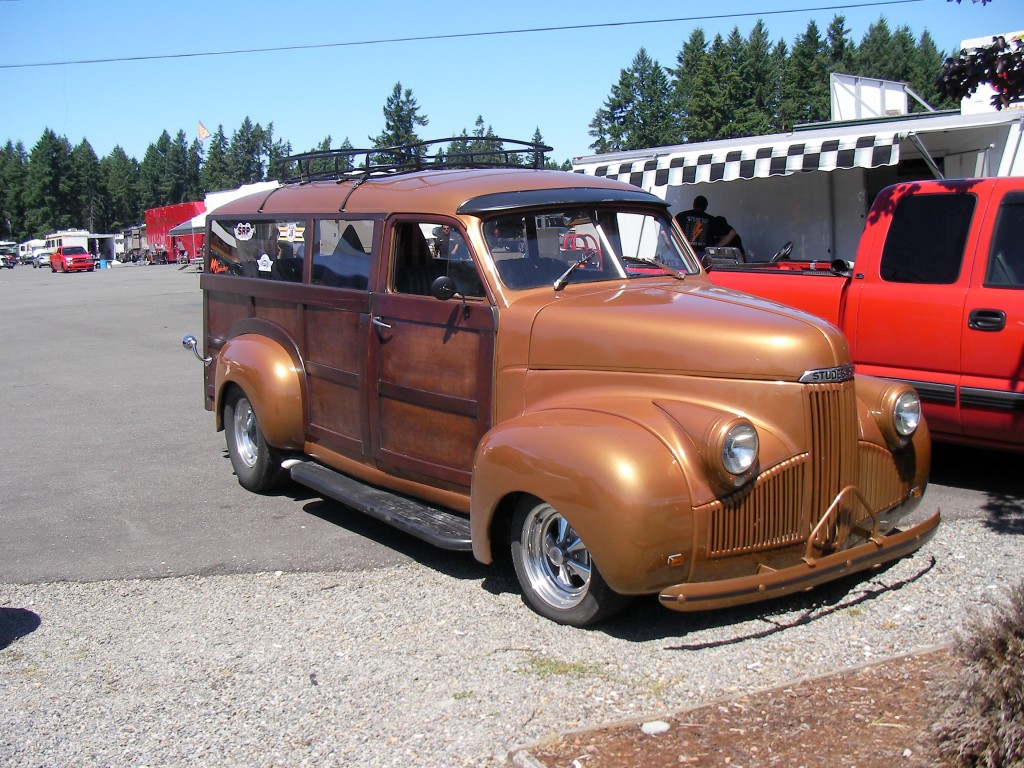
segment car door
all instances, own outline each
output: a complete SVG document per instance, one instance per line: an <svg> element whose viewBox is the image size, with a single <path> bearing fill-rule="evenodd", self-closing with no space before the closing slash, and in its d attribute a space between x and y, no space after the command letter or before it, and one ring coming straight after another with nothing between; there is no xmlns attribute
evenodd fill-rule
<svg viewBox="0 0 1024 768"><path fill-rule="evenodd" d="M1024 191L1013 190L993 197L984 214L985 218L975 250L974 267L965 305L962 322L964 330L962 345L963 374L960 389L961 418L965 437L1019 448L1024 446Z"/></svg>
<svg viewBox="0 0 1024 768"><path fill-rule="evenodd" d="M916 387L922 399L928 423L934 433L959 438L962 432L957 396L961 367L964 303L971 271L963 266L965 250L973 228L980 226L974 214L977 203L976 195L959 191L942 191L936 194L924 193L908 194L899 199L886 223L876 228L872 251L881 255L862 271L856 268L850 287L851 310L855 312L854 355L860 372L908 381Z"/></svg>
<svg viewBox="0 0 1024 768"><path fill-rule="evenodd" d="M376 371L375 387L371 387L369 409L372 449L379 469L454 490L469 490L475 446L491 425L491 412L496 313L483 288L467 240L456 223L397 216L387 227L384 247L390 256L382 284L387 288L371 296L370 369ZM431 284L440 275L452 276L461 294L446 302L430 296Z"/></svg>

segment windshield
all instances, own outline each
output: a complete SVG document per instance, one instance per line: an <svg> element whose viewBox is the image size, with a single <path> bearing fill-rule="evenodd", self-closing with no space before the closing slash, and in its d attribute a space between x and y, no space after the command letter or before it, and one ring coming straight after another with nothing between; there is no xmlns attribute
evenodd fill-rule
<svg viewBox="0 0 1024 768"><path fill-rule="evenodd" d="M574 209L568 210L502 214L484 221L485 240L502 282L511 289L525 289L552 285L562 276L567 283L615 280L696 273L698 269L691 256L683 251L672 236L670 219L663 216L610 209Z"/></svg>

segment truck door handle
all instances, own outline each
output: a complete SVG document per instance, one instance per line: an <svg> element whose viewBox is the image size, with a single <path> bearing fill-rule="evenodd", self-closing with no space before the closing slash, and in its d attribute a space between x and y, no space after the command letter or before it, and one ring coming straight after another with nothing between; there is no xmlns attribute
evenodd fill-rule
<svg viewBox="0 0 1024 768"><path fill-rule="evenodd" d="M384 322L380 317L374 316L371 321L373 325L379 328L390 330L392 327L391 325Z"/></svg>
<svg viewBox="0 0 1024 768"><path fill-rule="evenodd" d="M974 330L992 332L1001 330L1005 327L1006 321L1006 313L1000 310L986 309L976 309L969 312L968 327Z"/></svg>

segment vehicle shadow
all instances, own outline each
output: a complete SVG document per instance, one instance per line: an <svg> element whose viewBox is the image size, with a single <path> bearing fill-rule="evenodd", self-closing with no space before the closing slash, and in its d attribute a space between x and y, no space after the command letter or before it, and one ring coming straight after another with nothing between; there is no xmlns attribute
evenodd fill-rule
<svg viewBox="0 0 1024 768"><path fill-rule="evenodd" d="M0 650L5 649L17 640L35 631L41 624L41 618L35 613L23 608L0 607Z"/></svg>
<svg viewBox="0 0 1024 768"><path fill-rule="evenodd" d="M933 446L930 483L971 490L985 494L988 500L979 508L987 515L986 524L994 532L1010 534L1024 534L1024 473L1020 473L1021 454L940 443L934 443Z"/></svg>
<svg viewBox="0 0 1024 768"><path fill-rule="evenodd" d="M303 510L307 513L394 551L414 561L453 578L469 580L482 580L489 576L490 567L475 560L471 552L450 551L441 549L368 515L351 508L338 501L318 496L315 492L298 486L293 490L289 489L286 495L304 503Z"/></svg>

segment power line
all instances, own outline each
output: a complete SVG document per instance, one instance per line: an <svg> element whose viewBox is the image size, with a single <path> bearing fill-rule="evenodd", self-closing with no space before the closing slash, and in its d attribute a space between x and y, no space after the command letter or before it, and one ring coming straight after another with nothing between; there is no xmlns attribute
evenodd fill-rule
<svg viewBox="0 0 1024 768"><path fill-rule="evenodd" d="M719 14L652 20L599 23L445 34L328 43L171 54L167 54L14 64L0 64L0 69L37 68L45 67L180 59L260 53L308 50L471 38L582 30L743 18L826 11L837 11L925 2L925 0L878 0L864 3L742 13Z"/></svg>

